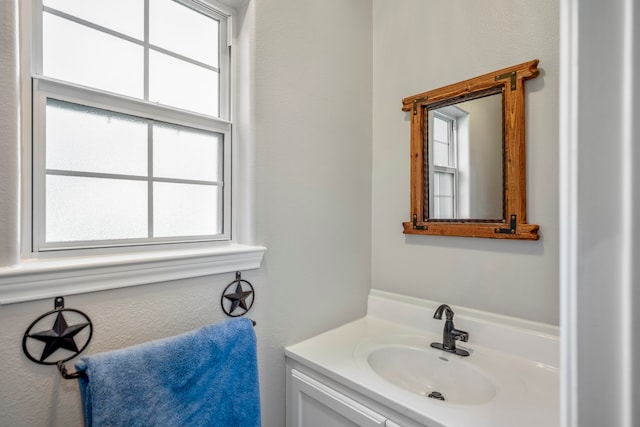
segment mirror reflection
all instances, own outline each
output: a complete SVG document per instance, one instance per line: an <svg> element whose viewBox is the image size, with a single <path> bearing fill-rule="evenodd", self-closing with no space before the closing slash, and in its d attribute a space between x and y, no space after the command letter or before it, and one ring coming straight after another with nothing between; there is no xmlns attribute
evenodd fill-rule
<svg viewBox="0 0 640 427"><path fill-rule="evenodd" d="M504 150L503 135L503 103L502 90L496 93L446 105L427 108L425 134L427 153L426 195L429 208L428 217L432 219L453 220L457 219L500 220L504 218L503 205L504 186L503 157Z"/></svg>

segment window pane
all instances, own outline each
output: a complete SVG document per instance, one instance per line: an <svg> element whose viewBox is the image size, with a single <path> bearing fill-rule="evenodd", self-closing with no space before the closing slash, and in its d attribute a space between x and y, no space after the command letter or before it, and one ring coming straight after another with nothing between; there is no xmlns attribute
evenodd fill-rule
<svg viewBox="0 0 640 427"><path fill-rule="evenodd" d="M439 213L436 218L443 219L453 219L453 198L449 197L440 197L436 200L438 200L438 205Z"/></svg>
<svg viewBox="0 0 640 427"><path fill-rule="evenodd" d="M434 197L433 205L430 210L430 217L433 218L441 218L440 211L440 206L439 199L438 197Z"/></svg>
<svg viewBox="0 0 640 427"><path fill-rule="evenodd" d="M169 56L152 50L150 52L149 101L155 102L217 117L219 104L218 95L218 73Z"/></svg>
<svg viewBox="0 0 640 427"><path fill-rule="evenodd" d="M434 156L434 164L442 166L450 166L449 161L449 145L434 141L434 146L433 150Z"/></svg>
<svg viewBox="0 0 640 427"><path fill-rule="evenodd" d="M218 186L155 182L154 187L154 237L189 236L210 235L221 234L221 229L218 219L218 208L221 204L219 199L220 193Z"/></svg>
<svg viewBox="0 0 640 427"><path fill-rule="evenodd" d="M150 43L171 51L207 64L214 67L218 67L218 21L193 10L172 0L152 0L150 4L149 18L150 34Z"/></svg>
<svg viewBox="0 0 640 427"><path fill-rule="evenodd" d="M217 133L201 131L184 127L165 124L155 124L153 128L153 149L154 177L187 179L210 181L222 181L222 135Z"/></svg>
<svg viewBox="0 0 640 427"><path fill-rule="evenodd" d="M70 103L49 99L46 108L46 169L121 174L146 176L148 168L147 141L147 122L143 119Z"/></svg>
<svg viewBox="0 0 640 427"><path fill-rule="evenodd" d="M143 181L135 181L49 175L46 179L46 242L61 242L137 238L144 238L148 237L147 214L147 183Z"/></svg>
<svg viewBox="0 0 640 427"><path fill-rule="evenodd" d="M144 38L144 0L111 0L107 1L93 0L44 0L43 5L53 8L82 19L141 40Z"/></svg>
<svg viewBox="0 0 640 427"><path fill-rule="evenodd" d="M448 122L437 117L434 117L434 139L438 141L445 142L449 142L449 137Z"/></svg>
<svg viewBox="0 0 640 427"><path fill-rule="evenodd" d="M453 196L453 187L454 175L447 173L436 173L439 177L438 186L438 191L437 195L442 196Z"/></svg>
<svg viewBox="0 0 640 427"><path fill-rule="evenodd" d="M143 98L143 47L55 16L48 13L43 13L43 73L47 76L107 91L139 98Z"/></svg>

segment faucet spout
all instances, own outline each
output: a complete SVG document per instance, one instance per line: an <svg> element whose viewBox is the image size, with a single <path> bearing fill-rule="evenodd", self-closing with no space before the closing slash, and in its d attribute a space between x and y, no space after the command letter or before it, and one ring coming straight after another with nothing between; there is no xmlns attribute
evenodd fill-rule
<svg viewBox="0 0 640 427"><path fill-rule="evenodd" d="M452 309L446 304L441 304L436 310L433 317L439 321L444 313L446 318L443 331L443 339L442 343L431 343L431 347L437 348L442 350L448 352L463 356L468 356L469 352L465 350L456 348L456 340L459 340L463 342L467 342L469 338L468 332L456 329L455 329L453 321L454 313Z"/></svg>
<svg viewBox="0 0 640 427"><path fill-rule="evenodd" d="M452 320L454 315L454 313L450 306L446 304L441 304L436 310L433 317L435 319L441 320L442 318L443 313L444 313L447 320Z"/></svg>

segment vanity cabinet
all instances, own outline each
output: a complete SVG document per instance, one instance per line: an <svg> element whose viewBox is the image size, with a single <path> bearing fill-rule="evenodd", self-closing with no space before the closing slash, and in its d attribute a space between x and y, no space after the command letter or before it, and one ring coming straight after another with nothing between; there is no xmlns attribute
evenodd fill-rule
<svg viewBox="0 0 640 427"><path fill-rule="evenodd" d="M414 422L388 408L360 394L305 367L297 366L293 368L288 362L287 375L287 385L288 391L287 408L288 414L287 427L418 427L423 425Z"/></svg>

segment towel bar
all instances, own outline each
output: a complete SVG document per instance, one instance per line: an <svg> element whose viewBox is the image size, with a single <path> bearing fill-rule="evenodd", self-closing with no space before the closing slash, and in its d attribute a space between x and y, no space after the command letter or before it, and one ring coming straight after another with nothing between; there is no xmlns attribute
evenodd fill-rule
<svg viewBox="0 0 640 427"><path fill-rule="evenodd" d="M73 372L69 373L66 367L62 361L57 361L56 364L61 375L64 379L73 379L86 378L86 374L83 372ZM256 322L252 319L250 319L254 327L256 326Z"/></svg>
<svg viewBox="0 0 640 427"><path fill-rule="evenodd" d="M59 361L56 364L61 375L64 379L77 379L86 377L86 374L83 372L74 372L70 373L68 372L66 367L63 362Z"/></svg>
<svg viewBox="0 0 640 427"><path fill-rule="evenodd" d="M86 377L85 372L69 372L64 363L80 354L88 345L93 333L93 324L87 315L81 311L64 307L64 298L60 296L54 299L54 309L38 317L27 329L23 337L22 345L23 351L28 358L35 363L47 365L56 365L63 379L77 379ZM30 332L34 327L47 317L55 314L55 320L51 329L38 332ZM33 357L32 350L29 344L29 339L46 343L39 358ZM83 318L87 321L69 325L67 319L63 316L63 312L75 313L74 316ZM73 353L68 357L53 361L48 361L49 357L59 350L64 350ZM86 340L79 348L75 338L80 336ZM250 319L254 328L257 323Z"/></svg>

